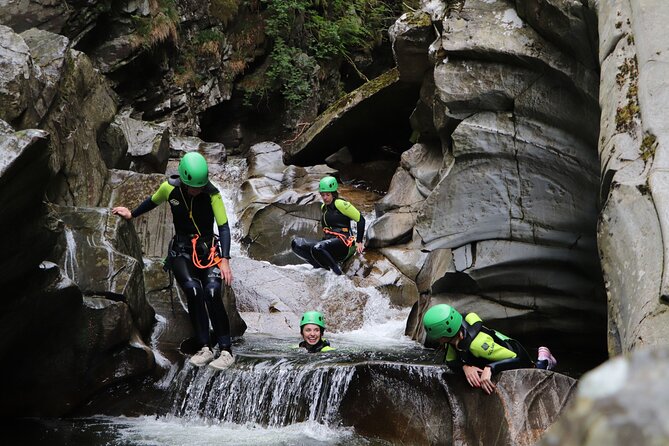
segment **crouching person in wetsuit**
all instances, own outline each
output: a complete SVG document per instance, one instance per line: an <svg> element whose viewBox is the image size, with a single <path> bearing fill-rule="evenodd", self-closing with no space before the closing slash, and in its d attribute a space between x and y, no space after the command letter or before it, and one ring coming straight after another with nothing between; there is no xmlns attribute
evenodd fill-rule
<svg viewBox="0 0 669 446"><path fill-rule="evenodd" d="M300 323L300 329L303 340L299 345L300 348L305 348L309 353L326 352L334 350L330 345L329 341L322 337L323 333L325 330L325 321L323 316L320 312L314 311L308 311L303 314Z"/></svg>
<svg viewBox="0 0 669 446"><path fill-rule="evenodd" d="M436 340L446 349L445 359L450 368L462 369L468 382L472 387L481 388L489 395L496 389L491 380L492 375L505 370L524 368L538 368L552 370L557 362L547 347L539 347L539 354L538 361L534 363L524 348L519 342L483 325L481 319L474 313L468 313L463 320L462 315L449 305L439 304L431 308L424 314L423 321L428 338Z"/></svg>
<svg viewBox="0 0 669 446"><path fill-rule="evenodd" d="M341 275L342 271L339 264L349 258L357 251L360 255L364 250L363 240L365 227L365 219L355 207L349 202L339 198L337 190L339 185L334 177L328 176L321 179L319 185L319 191L323 201L321 208L321 225L323 232L323 237L321 241L297 238L292 241L291 247L295 253L316 268L323 268L332 270L336 275ZM351 234L351 221L355 221L357 225L357 231L355 239Z"/></svg>
<svg viewBox="0 0 669 446"><path fill-rule="evenodd" d="M222 280L229 286L233 280L229 263L230 233L226 212L220 193L208 179L208 166L203 156L195 152L190 152L183 157L178 167L179 175L174 175L160 185L157 191L132 211L125 207L114 207L111 212L128 220L145 213L168 201L172 212L175 234L170 244L166 265L173 273L182 291L186 294L189 316L201 348L189 361L196 366L209 365L214 368L223 369L235 362L231 350L231 341L229 320L221 296ZM218 344L221 354L216 360L212 344ZM210 340L209 319L216 338ZM214 220L218 228L218 237L213 233Z"/></svg>

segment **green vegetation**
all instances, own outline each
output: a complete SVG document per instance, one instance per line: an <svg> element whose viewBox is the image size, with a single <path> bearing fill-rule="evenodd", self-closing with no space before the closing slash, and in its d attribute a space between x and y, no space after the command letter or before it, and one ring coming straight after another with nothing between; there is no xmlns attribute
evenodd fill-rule
<svg viewBox="0 0 669 446"><path fill-rule="evenodd" d="M209 9L211 15L221 21L222 24L226 25L234 18L238 11L239 7L239 0L210 0L210 4Z"/></svg>
<svg viewBox="0 0 669 446"><path fill-rule="evenodd" d="M179 14L176 5L175 0L157 0L157 6L148 17L138 16L133 16L132 19L136 32L135 45L138 46L150 47L167 40L178 41L178 33L177 28L179 21Z"/></svg>
<svg viewBox="0 0 669 446"><path fill-rule="evenodd" d="M266 34L273 42L269 64L264 81L258 90L247 92L259 99L269 92L279 91L290 107L297 107L309 97L321 68L332 61L345 60L354 66L351 56L358 51L369 51L387 38L387 29L401 13L401 3L381 0L260 0L266 9L264 13Z"/></svg>

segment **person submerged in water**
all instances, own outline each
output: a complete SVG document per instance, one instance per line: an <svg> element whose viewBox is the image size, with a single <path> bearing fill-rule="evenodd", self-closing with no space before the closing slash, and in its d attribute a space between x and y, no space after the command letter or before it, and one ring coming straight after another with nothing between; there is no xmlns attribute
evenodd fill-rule
<svg viewBox="0 0 669 446"><path fill-rule="evenodd" d="M519 342L483 325L479 316L474 313L468 313L463 320L462 315L451 306L444 304L438 304L429 309L423 316L423 323L428 338L438 341L446 350L445 361L452 369L462 369L468 382L472 387L481 388L489 395L496 389L491 380L492 376L500 371L522 368L535 368L551 370L556 366L557 362L547 347L539 347L537 363L533 362L526 350Z"/></svg>
<svg viewBox="0 0 669 446"><path fill-rule="evenodd" d="M326 352L334 350L330 345L329 341L322 337L325 330L325 320L322 314L317 311L308 311L303 314L300 323L300 330L303 340L298 347L306 349L309 353Z"/></svg>
<svg viewBox="0 0 669 446"><path fill-rule="evenodd" d="M321 217L320 222L323 232L322 240L310 240L303 238L297 238L292 241L291 245L293 252L316 268L323 268L331 270L338 275L342 274L340 264L356 253L362 254L364 250L365 219L357 209L349 202L340 198L337 191L338 187L337 180L330 175L320 179L319 190L323 203L321 207ZM355 221L357 225L356 238L351 235L351 221Z"/></svg>

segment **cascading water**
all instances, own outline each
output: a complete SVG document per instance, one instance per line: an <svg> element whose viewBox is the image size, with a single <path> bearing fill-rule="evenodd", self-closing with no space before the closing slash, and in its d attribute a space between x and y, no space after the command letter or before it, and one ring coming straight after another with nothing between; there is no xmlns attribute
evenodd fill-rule
<svg viewBox="0 0 669 446"><path fill-rule="evenodd" d="M306 421L312 421L329 425L335 420L342 397L356 369L349 365L332 365L326 362L307 362L284 358L261 360L242 358L235 367L224 373L217 373L212 370L199 371L187 366L181 372L174 394L173 415L185 418L201 418L241 424L252 423L264 426L283 426Z"/></svg>
<svg viewBox="0 0 669 446"><path fill-rule="evenodd" d="M299 333L296 329L289 337L249 332L233 346L237 362L225 371L194 367L183 358L173 363L174 357L161 353L159 338L170 322L158 314L151 341L157 364L164 372L151 386L160 396L156 409L143 411L144 416L98 416L81 420L73 427L87 444L198 445L227 443L232 444L383 444L383 442L358 435L342 422L341 407L361 368L380 363L385 367L413 368L408 363L427 362L431 355L403 335L408 308L398 309L390 304L389 299L373 288L357 288L349 278L302 265L282 267L308 275L317 275L323 288L321 299L326 300L339 312L330 325L358 328L328 331L327 337L337 349L334 353L317 355L298 350ZM225 202L234 240L240 238L234 207L237 189L246 174L246 161L237 159L228 161L218 182ZM354 292L361 293L366 296L355 310L349 308L345 296ZM59 444L58 436L69 429L60 425L51 443ZM238 243L232 243L232 256L243 256ZM177 288L176 294L184 307L184 299ZM364 216L370 223L374 216L368 214ZM75 241L69 236L68 245ZM238 302L245 297L237 295Z"/></svg>

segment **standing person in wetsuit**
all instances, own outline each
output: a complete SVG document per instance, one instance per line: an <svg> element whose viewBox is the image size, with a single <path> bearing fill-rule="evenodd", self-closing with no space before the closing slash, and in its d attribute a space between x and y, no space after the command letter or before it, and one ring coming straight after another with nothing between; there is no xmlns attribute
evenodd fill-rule
<svg viewBox="0 0 669 446"><path fill-rule="evenodd" d="M291 244L292 250L300 257L304 259L316 268L323 268L332 270L336 275L341 275L342 271L339 264L347 259L356 252L360 254L364 251L363 239L365 228L365 219L357 209L349 202L339 198L337 190L338 186L337 180L330 175L320 179L319 190L323 203L321 207L321 218L320 222L323 232L323 237L321 241L298 238L294 239ZM355 221L357 225L357 231L355 239L351 234L351 221Z"/></svg>
<svg viewBox="0 0 669 446"><path fill-rule="evenodd" d="M300 348L305 348L309 353L326 352L334 350L330 345L329 341L322 337L325 330L325 321L323 316L320 312L314 311L308 311L303 314L300 323L300 332L304 340L299 345Z"/></svg>
<svg viewBox="0 0 669 446"><path fill-rule="evenodd" d="M423 322L428 338L436 340L446 348L445 360L449 367L456 369L461 368L467 380L472 387L481 388L489 395L496 389L491 380L492 375L505 370L524 368L536 368L552 370L557 362L547 347L539 347L538 361L534 363L525 349L519 342L483 325L479 316L474 313L468 313L464 319L460 313L450 306L445 304L440 304L432 307L423 315Z"/></svg>
<svg viewBox="0 0 669 446"><path fill-rule="evenodd" d="M225 369L234 363L231 348L230 326L227 313L221 298L222 280L229 286L233 278L229 263L231 238L225 207L218 189L208 180L208 167L205 158L197 152L189 152L181 160L178 169L180 175L174 175L160 185L157 191L132 211L125 207L114 207L111 212L128 220L139 216L155 208L162 203L168 202L172 212L175 234L170 244L166 267L170 269L187 298L189 316L201 348L189 361L199 367L208 364L215 369ZM216 360L212 344L218 344L221 354ZM216 338L210 340L209 319ZM214 221L218 228L218 237L213 232Z"/></svg>

